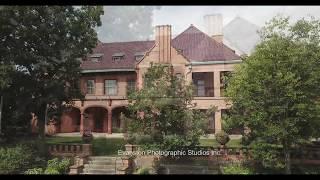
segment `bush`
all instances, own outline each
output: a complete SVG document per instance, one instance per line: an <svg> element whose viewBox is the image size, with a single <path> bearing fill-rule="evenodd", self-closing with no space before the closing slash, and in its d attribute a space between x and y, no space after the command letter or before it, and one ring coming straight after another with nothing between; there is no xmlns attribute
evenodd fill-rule
<svg viewBox="0 0 320 180"><path fill-rule="evenodd" d="M33 153L34 153L30 148L25 145L17 145L16 147L0 148L0 174L6 174L19 173L24 171L31 163L34 157L33 158Z"/></svg>
<svg viewBox="0 0 320 180"><path fill-rule="evenodd" d="M233 165L228 165L222 168L223 172L223 174L253 174L253 173L249 168L245 167L240 164L231 164Z"/></svg>
<svg viewBox="0 0 320 180"><path fill-rule="evenodd" d="M67 173L69 169L70 164L71 164L69 159L62 159L60 162L58 158L54 158L54 159L48 161L48 163L46 171L48 170L48 172L55 172L52 170L56 170L59 172L57 173L63 174Z"/></svg>
<svg viewBox="0 0 320 180"><path fill-rule="evenodd" d="M143 175L144 174L145 175L150 174L150 168L142 167L144 168L139 168L137 172L137 174Z"/></svg>
<svg viewBox="0 0 320 180"><path fill-rule="evenodd" d="M152 142L152 137L149 135L139 135L141 136L137 136L135 140L136 144L140 145L147 144L153 143Z"/></svg>
<svg viewBox="0 0 320 180"><path fill-rule="evenodd" d="M224 131L221 131L215 134L215 135L217 142L221 144L221 145L225 145L229 142L230 138L228 134Z"/></svg>
<svg viewBox="0 0 320 180"><path fill-rule="evenodd" d="M32 168L34 169L29 169L23 174L27 174L31 175L36 174L43 174L43 169L41 168Z"/></svg>
<svg viewBox="0 0 320 180"><path fill-rule="evenodd" d="M55 159L52 159L47 162L47 166L43 173L43 168L38 168L28 169L26 172L25 170L25 174L64 174L68 173L69 168L70 164L71 166L70 159L64 159L60 160L57 158L53 158Z"/></svg>
<svg viewBox="0 0 320 180"><path fill-rule="evenodd" d="M61 174L57 169L51 168L47 168L44 173L45 174Z"/></svg>

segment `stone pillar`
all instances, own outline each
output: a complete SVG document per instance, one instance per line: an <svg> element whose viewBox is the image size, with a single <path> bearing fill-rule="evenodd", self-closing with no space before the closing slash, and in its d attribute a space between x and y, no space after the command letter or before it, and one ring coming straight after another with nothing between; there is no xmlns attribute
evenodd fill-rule
<svg viewBox="0 0 320 180"><path fill-rule="evenodd" d="M108 113L107 114L104 118L103 127L103 132L108 132ZM109 110L107 110L108 111L109 113Z"/></svg>
<svg viewBox="0 0 320 180"><path fill-rule="evenodd" d="M220 97L220 71L214 71L214 83L213 81L214 85L214 97Z"/></svg>
<svg viewBox="0 0 320 180"><path fill-rule="evenodd" d="M112 109L108 110L108 125L107 128L108 126L107 132L108 134L112 134L112 110L110 110Z"/></svg>
<svg viewBox="0 0 320 180"><path fill-rule="evenodd" d="M82 110L80 113L81 117L80 115L80 134L83 134L84 132L84 114Z"/></svg>
<svg viewBox="0 0 320 180"><path fill-rule="evenodd" d="M220 127L222 127L221 124L221 110L217 110L219 111L215 112L215 133L216 133L220 132L222 128Z"/></svg>

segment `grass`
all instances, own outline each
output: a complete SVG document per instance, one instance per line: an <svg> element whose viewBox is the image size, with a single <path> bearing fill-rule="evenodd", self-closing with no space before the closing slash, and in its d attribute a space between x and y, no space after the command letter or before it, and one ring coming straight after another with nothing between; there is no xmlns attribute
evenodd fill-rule
<svg viewBox="0 0 320 180"><path fill-rule="evenodd" d="M124 150L124 148L125 142L123 138L105 138L101 137L103 138L94 138L92 143L93 145L93 155L97 156L106 155L116 155L118 154L118 150ZM80 137L49 137L51 138L46 138L46 143L49 144L62 144L83 143L82 138Z"/></svg>
<svg viewBox="0 0 320 180"><path fill-rule="evenodd" d="M221 145L214 139L200 139L200 145L203 146L219 147ZM232 139L225 145L228 147L242 147L241 143L241 139Z"/></svg>

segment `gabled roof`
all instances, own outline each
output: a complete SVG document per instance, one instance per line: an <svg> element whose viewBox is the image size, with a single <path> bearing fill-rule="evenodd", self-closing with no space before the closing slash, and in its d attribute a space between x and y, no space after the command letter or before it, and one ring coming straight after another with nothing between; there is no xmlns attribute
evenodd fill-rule
<svg viewBox="0 0 320 180"><path fill-rule="evenodd" d="M172 40L172 46L178 50L181 50L183 55L191 61L198 61L202 62L207 61L220 61L235 60L239 60L240 58L234 51L222 43L217 42L209 36L198 29L192 25L191 26Z"/></svg>
<svg viewBox="0 0 320 180"><path fill-rule="evenodd" d="M218 61L239 60L240 58L234 51L222 43L217 42L209 36L198 29L192 25L172 40L172 46L176 49L181 52L182 55L192 62ZM103 43L98 43L97 47L93 49L93 54L103 54L100 61L95 62L90 60L90 56L88 56L88 59L82 62L81 67L84 70L92 70L115 69L134 69L136 61L135 55L142 54L150 50L155 45L155 41L133 41L131 42L125 42ZM123 59L118 61L113 61L112 57L116 55L123 55Z"/></svg>

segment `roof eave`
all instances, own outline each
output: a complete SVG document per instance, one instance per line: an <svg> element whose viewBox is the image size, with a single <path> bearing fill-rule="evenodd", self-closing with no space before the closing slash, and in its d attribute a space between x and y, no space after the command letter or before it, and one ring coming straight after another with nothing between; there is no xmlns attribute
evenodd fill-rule
<svg viewBox="0 0 320 180"><path fill-rule="evenodd" d="M194 65L204 65L219 64L235 64L240 63L243 61L241 60L230 60L224 61L226 60L221 60L215 61L217 60L213 61L206 61L202 62L191 60L191 64Z"/></svg>
<svg viewBox="0 0 320 180"><path fill-rule="evenodd" d="M81 73L93 73L108 72L133 72L136 70L133 68L130 68L126 69L97 69L85 70L81 70Z"/></svg>

